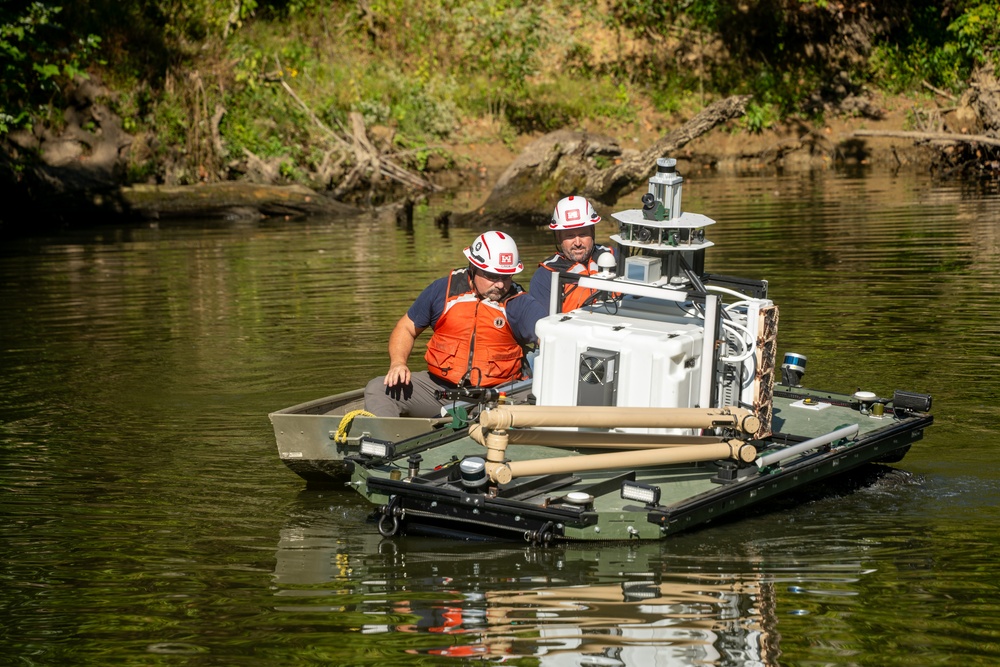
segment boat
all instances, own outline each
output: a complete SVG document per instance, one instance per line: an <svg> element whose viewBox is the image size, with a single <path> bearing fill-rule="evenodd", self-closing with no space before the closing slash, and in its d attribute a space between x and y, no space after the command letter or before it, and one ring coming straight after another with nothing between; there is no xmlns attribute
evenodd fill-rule
<svg viewBox="0 0 1000 667"><path fill-rule="evenodd" d="M305 480L341 480L371 501L378 531L387 538L403 534L426 534L467 539L523 540L540 546L555 542L655 540L708 523L874 463L898 463L933 422L931 395L894 388L891 394L865 390L843 393L807 388L802 383L809 358L797 352L786 352L778 368L778 305L768 298L767 281L705 272L705 253L714 245L705 231L716 221L682 209L683 179L672 158L660 158L638 208L617 212L616 257L607 257L593 276L554 273L549 314L535 325L540 345L530 358L530 376L500 387L462 387L441 392L448 404L436 418L381 418L365 413L360 389L271 413L280 458ZM560 298L567 280L593 291L593 298L576 310L562 314Z"/></svg>

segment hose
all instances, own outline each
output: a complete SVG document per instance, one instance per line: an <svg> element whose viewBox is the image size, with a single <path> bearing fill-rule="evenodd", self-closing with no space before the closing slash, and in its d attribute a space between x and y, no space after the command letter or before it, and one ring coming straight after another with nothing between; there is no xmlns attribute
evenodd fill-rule
<svg viewBox="0 0 1000 667"><path fill-rule="evenodd" d="M724 320L722 323L724 328L732 329L737 338L742 338L744 349L743 354L735 357L721 357L721 361L728 363L739 363L750 357L755 352L756 346L753 334L744 326L732 320ZM738 336L741 332L744 336Z"/></svg>

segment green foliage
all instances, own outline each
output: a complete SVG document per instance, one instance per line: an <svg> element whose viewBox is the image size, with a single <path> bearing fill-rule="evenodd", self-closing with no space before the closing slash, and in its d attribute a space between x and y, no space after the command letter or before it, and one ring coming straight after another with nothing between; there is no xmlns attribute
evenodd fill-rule
<svg viewBox="0 0 1000 667"><path fill-rule="evenodd" d="M759 104L755 101L751 101L747 106L744 116L740 120L740 125L747 131L751 133L758 134L764 130L769 128L776 123L780 116L778 110L774 105L768 104Z"/></svg>
<svg viewBox="0 0 1000 667"><path fill-rule="evenodd" d="M607 115L618 120L629 121L634 120L634 109L631 103L631 97L628 89L624 83L619 83L616 87L612 105L607 110Z"/></svg>
<svg viewBox="0 0 1000 667"><path fill-rule="evenodd" d="M605 17L606 24L612 28L633 30L641 26L654 26L654 32L659 32L661 26L669 26L674 24L682 11L682 3L662 2L652 2L648 0L622 0L618 2L611 3L610 10Z"/></svg>
<svg viewBox="0 0 1000 667"><path fill-rule="evenodd" d="M643 87L643 93L650 101L655 109L661 112L671 114L679 112L683 109L692 106L698 87L698 82L687 72L661 72L659 76L648 79Z"/></svg>
<svg viewBox="0 0 1000 667"><path fill-rule="evenodd" d="M918 87L923 80L958 91L974 66L985 58L1000 63L1000 11L995 0L916 3L905 0L888 0L883 3L832 3L822 0L791 2L752 0L738 4L714 0L683 0L674 4L648 0L622 0L611 3L608 24L644 42L651 35L674 48L674 63L653 52L648 63L633 63L631 71L652 89L651 96L658 108L670 108L673 97L662 93L666 81L685 79L684 88L699 87L709 94L751 93L761 103L757 118L746 121L750 126L767 125L765 107L781 116L823 109L823 102L843 99L870 82L897 92ZM859 37L867 30L874 44L870 52ZM955 17L946 31L942 29L942 16ZM684 74L684 62L697 72Z"/></svg>
<svg viewBox="0 0 1000 667"><path fill-rule="evenodd" d="M234 4L234 13L240 13L241 24L255 18L278 21L283 20L307 13L324 4L321 0L242 0Z"/></svg>
<svg viewBox="0 0 1000 667"><path fill-rule="evenodd" d="M39 112L47 102L59 96L67 83L85 76L84 67L97 51L101 40L96 34L76 36L65 30L57 19L63 8L40 2L33 2L22 9L0 8L0 135L29 124L33 113Z"/></svg>
<svg viewBox="0 0 1000 667"><path fill-rule="evenodd" d="M400 154L401 162L409 167L421 172L426 171L430 158L435 155L441 158L445 164L452 165L453 161L452 157L446 152L440 149L432 148L428 148L424 143L412 140L404 135L397 135L395 139L395 145L403 150Z"/></svg>
<svg viewBox="0 0 1000 667"><path fill-rule="evenodd" d="M995 66L1000 65L1000 11L995 0L988 0L969 7L948 26L948 31L955 36L956 48L968 59L977 63L982 59L987 59Z"/></svg>
<svg viewBox="0 0 1000 667"><path fill-rule="evenodd" d="M304 148L309 142L310 123L301 110L295 107L285 93L272 84L232 91L226 96L224 105L228 110L218 128L230 156L243 157L245 150L261 158L292 156L298 157L303 155Z"/></svg>
<svg viewBox="0 0 1000 667"><path fill-rule="evenodd" d="M461 3L454 9L456 41L465 54L467 63L489 80L491 92L486 102L493 116L503 116L509 104L524 92L527 79L537 71L537 53L545 42L545 25L538 3L520 0L480 0L470 3Z"/></svg>
<svg viewBox="0 0 1000 667"><path fill-rule="evenodd" d="M361 113L366 125L386 124L393 116L392 108L387 104L379 100L363 99L358 102L355 108L359 113Z"/></svg>
<svg viewBox="0 0 1000 667"><path fill-rule="evenodd" d="M971 72L977 66L990 63L1000 67L1000 10L993 0L969 2L943 32L940 28L940 8L928 7L914 13L913 18L901 31L875 46L868 69L871 79L891 92L901 92L919 87L923 80L958 93L965 86Z"/></svg>
<svg viewBox="0 0 1000 667"><path fill-rule="evenodd" d="M253 90L257 89L262 80L265 61L265 55L261 49L253 45L241 45L241 48L236 51L237 57L234 63L232 74L236 84Z"/></svg>
<svg viewBox="0 0 1000 667"><path fill-rule="evenodd" d="M288 181L296 181L303 180L305 176L301 169L299 169L295 162L290 159L283 159L279 165L279 174Z"/></svg>
<svg viewBox="0 0 1000 667"><path fill-rule="evenodd" d="M340 77L340 90L329 96L322 114L328 119L343 118L348 110L360 111L368 123L391 123L400 134L415 139L433 140L450 136L460 124L459 118L470 115L488 116L503 123L528 96L528 81L538 68L538 51L542 47L545 24L539 4L520 0L475 0L469 3L450 0L378 0L356 6L347 22L357 30L356 39L370 42L370 48L345 50L342 62L327 66L327 71L316 71L317 77Z"/></svg>
<svg viewBox="0 0 1000 667"><path fill-rule="evenodd" d="M183 146L187 143L187 138L189 122L189 116L180 101L174 96L168 95L161 98L153 110L152 123L157 129L158 144L165 149Z"/></svg>
<svg viewBox="0 0 1000 667"><path fill-rule="evenodd" d="M458 110L454 100L458 95L454 82L437 76L411 76L401 72L386 72L381 68L373 66L365 73L359 93L363 97L351 106L361 112L369 123L390 123L395 125L400 133L416 138L447 138L458 125Z"/></svg>
<svg viewBox="0 0 1000 667"><path fill-rule="evenodd" d="M593 55L593 50L591 46L585 42L575 41L569 47L564 57L565 66L567 70L575 76L585 79L595 75L595 68L591 62Z"/></svg>
<svg viewBox="0 0 1000 667"><path fill-rule="evenodd" d="M508 107L506 118L514 129L522 133L541 131L549 131L586 120L612 120L618 122L633 122L636 114L630 87L624 83L616 83L609 75L582 85L580 81L571 76L561 76L548 81L527 84L523 95Z"/></svg>
<svg viewBox="0 0 1000 667"><path fill-rule="evenodd" d="M657 2L653 0L627 0L615 3L608 19L615 29L631 32L637 40L648 42L651 35L670 47L672 53L652 50L646 61L633 64L632 71L647 88L655 108L674 112L683 107L690 90L697 90L702 105L707 96L749 93L759 100L764 94L769 98L760 109L770 106L785 112L799 108L809 94L804 88L815 80L807 54L813 45L807 30L800 25L803 15L799 3L771 3L760 0L737 4L715 0L687 0L675 3ZM823 3L802 2L811 6Z"/></svg>
<svg viewBox="0 0 1000 667"><path fill-rule="evenodd" d="M546 131L591 121L609 124L636 123L641 107L688 115L716 97L747 92L755 97L740 125L744 131L761 132L787 117L822 113L827 104L872 86L898 92L917 89L924 80L959 93L975 66L1000 59L1000 10L994 0L887 0L883 3L832 3L827 0L678 0L612 0L601 7L526 0L372 0L334 3L309 0L77 0L61 8L43 1L0 7L0 133L29 124L33 116L66 105L59 97L69 80L94 67L117 95L111 102L125 125L153 154L146 163L183 164L187 174L215 173L247 152L273 161L284 178L299 179L329 155L328 138L302 104L331 129L339 130L353 110L361 113L367 125L389 125L414 166L425 168L434 150L421 148L452 136L471 117L487 118L499 139L512 147L520 133ZM217 105L226 110L219 125L223 150L214 147L211 121ZM98 49L106 51L108 64L100 68Z"/></svg>
<svg viewBox="0 0 1000 667"><path fill-rule="evenodd" d="M969 75L971 62L961 56L954 43L949 43L936 47L931 46L925 39L919 39L909 44L904 48L894 44L882 44L875 47L868 68L869 77L881 87L892 93L898 93L919 88L922 81L928 81L938 86L956 91L960 90Z"/></svg>

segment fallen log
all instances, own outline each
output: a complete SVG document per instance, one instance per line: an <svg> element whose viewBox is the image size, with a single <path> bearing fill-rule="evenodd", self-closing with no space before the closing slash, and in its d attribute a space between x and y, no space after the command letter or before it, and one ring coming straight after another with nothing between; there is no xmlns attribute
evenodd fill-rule
<svg viewBox="0 0 1000 667"><path fill-rule="evenodd" d="M976 143L995 146L1000 146L1000 139L984 135L973 135L943 132L896 131L886 130L880 131L874 130L855 130L851 136L866 137L901 138L910 139L916 142L922 142L933 141L938 142L943 141L947 142Z"/></svg>
<svg viewBox="0 0 1000 667"><path fill-rule="evenodd" d="M669 133L645 150L627 157L618 165L610 169L598 171L592 174L593 182L588 182L589 195L605 204L614 204L622 192L633 189L642 182L646 181L655 168L657 158L668 156L696 138L710 131L718 125L743 115L751 96L742 95L727 98L711 104L682 126Z"/></svg>
<svg viewBox="0 0 1000 667"><path fill-rule="evenodd" d="M328 214L341 216L358 215L367 211L322 195L302 185L277 186L239 182L220 182L185 186L137 185L121 188L118 192L117 206L125 216L139 219L188 218L257 218L269 216L302 216Z"/></svg>
<svg viewBox="0 0 1000 667"><path fill-rule="evenodd" d="M461 226L477 226L483 228L513 224L541 224L546 223L557 200L571 194L582 195L606 205L614 205L621 193L634 189L652 173L656 158L667 156L718 125L742 115L751 96L733 96L714 103L680 127L670 132L641 151L624 151L615 139L592 133L560 130L545 135L528 146L504 172L482 206L473 211L453 215L451 222Z"/></svg>

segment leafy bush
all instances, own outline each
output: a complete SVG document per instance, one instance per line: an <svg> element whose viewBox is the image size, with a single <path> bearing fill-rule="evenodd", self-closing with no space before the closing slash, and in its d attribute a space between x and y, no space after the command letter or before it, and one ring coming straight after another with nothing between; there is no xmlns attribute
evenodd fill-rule
<svg viewBox="0 0 1000 667"><path fill-rule="evenodd" d="M779 118L778 110L772 104L760 104L755 101L752 101L747 105L744 116L740 120L740 125L747 131L756 134L758 134L772 126Z"/></svg>
<svg viewBox="0 0 1000 667"><path fill-rule="evenodd" d="M1000 59L1000 10L995 0L889 0L877 3L834 3L823 0L746 0L737 4L715 0L612 0L599 6L525 0L373 0L329 3L318 0L77 0L63 5L20 1L0 4L0 135L67 103L59 98L68 81L92 66L119 95L111 102L147 153L147 162L181 165L189 176L250 151L264 159L282 160L279 171L285 178L299 179L330 151L311 113L336 131L358 110L368 124L392 125L397 145L409 148L417 166L426 164L432 150L421 148L450 137L471 117L487 118L499 139L513 146L517 133L547 131L592 120L614 124L635 122L640 106L688 114L715 98L736 93L754 94L741 127L759 133L786 116L818 114L831 103L872 86L899 92L916 89L925 81L959 93L976 65ZM219 128L224 147L219 156L209 126L217 104L226 109ZM136 173L149 173L149 167L136 164Z"/></svg>
<svg viewBox="0 0 1000 667"><path fill-rule="evenodd" d="M970 61L977 64L982 60L992 63L995 67L1000 66L1000 10L994 0L989 0L969 7L948 26L948 31L954 35L957 49Z"/></svg>
<svg viewBox="0 0 1000 667"><path fill-rule="evenodd" d="M366 116L366 122L393 123L400 133L415 138L438 139L450 136L458 124L458 109L454 100L457 96L455 83L438 76L419 77L396 71L385 72L383 68L373 66L369 70L358 93L362 97L352 106L363 113L368 110L370 117Z"/></svg>
<svg viewBox="0 0 1000 667"><path fill-rule="evenodd" d="M507 106L522 96L528 79L538 68L538 51L546 41L546 27L538 4L529 0L480 0L458 6L455 12L456 41L464 53L467 64L489 81L491 91L486 100L489 111L495 117L505 116Z"/></svg>
<svg viewBox="0 0 1000 667"><path fill-rule="evenodd" d="M65 30L57 19L63 8L40 2L33 2L21 9L5 6L0 8L0 136L15 128L29 125L33 114L42 112L45 104L54 98L59 98L67 83L79 77L86 77L84 67L97 51L101 40L97 35L76 36Z"/></svg>
<svg viewBox="0 0 1000 667"><path fill-rule="evenodd" d="M582 85L580 81L570 76L561 76L550 80L527 84L523 95L508 108L505 118L520 132L549 131L588 120L609 120L627 123L635 120L636 115L632 88L623 82L617 84L611 76L605 76Z"/></svg>

